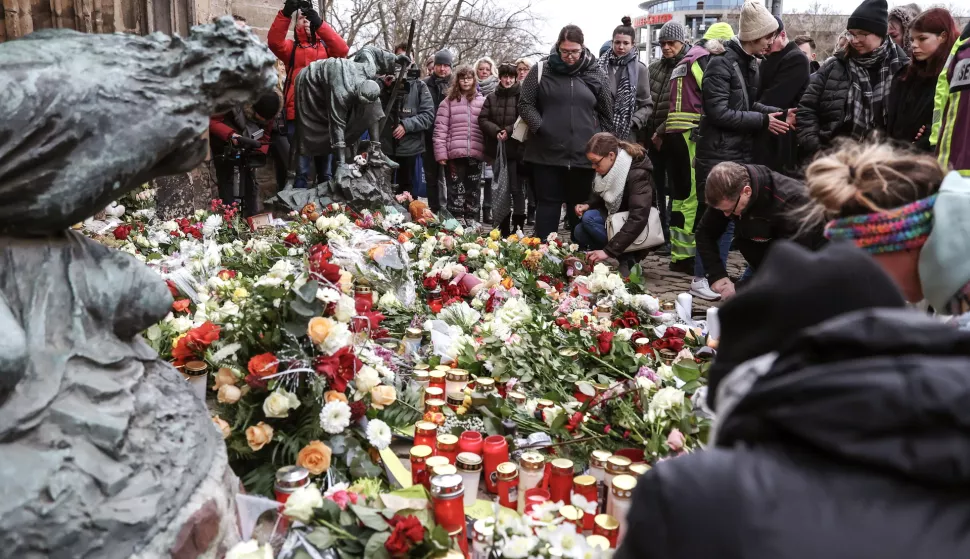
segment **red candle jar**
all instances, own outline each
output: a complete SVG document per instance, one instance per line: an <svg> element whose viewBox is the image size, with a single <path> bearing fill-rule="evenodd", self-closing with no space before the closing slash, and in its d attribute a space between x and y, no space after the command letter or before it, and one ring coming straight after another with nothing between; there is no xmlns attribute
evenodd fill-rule
<svg viewBox="0 0 970 559"><path fill-rule="evenodd" d="M461 475L454 474L433 477L431 481L431 492L435 522L443 527L450 535L454 533L459 546L467 558L468 552L468 545L465 530L465 517L463 501L464 488Z"/></svg>
<svg viewBox="0 0 970 559"><path fill-rule="evenodd" d="M445 371L436 369L429 373L429 387L439 388L441 390L440 394L443 399L446 387L446 375Z"/></svg>
<svg viewBox="0 0 970 559"><path fill-rule="evenodd" d="M442 399L435 398L433 399L425 399L425 414L432 413L442 413L442 409L446 406L446 402Z"/></svg>
<svg viewBox="0 0 970 559"><path fill-rule="evenodd" d="M573 462L569 459L556 459L551 462L551 475L549 485L550 499L554 502L558 502L569 503L573 479Z"/></svg>
<svg viewBox="0 0 970 559"><path fill-rule="evenodd" d="M651 344L650 340L646 338L640 338L635 341L635 353L643 355L647 355L651 354L653 350Z"/></svg>
<svg viewBox="0 0 970 559"><path fill-rule="evenodd" d="M463 405L465 396L464 392L459 392L457 393L452 393L447 395L446 401L449 408L453 411L457 411L457 409Z"/></svg>
<svg viewBox="0 0 970 559"><path fill-rule="evenodd" d="M549 501L550 499L549 491L536 487L538 488L527 489L525 492L525 506L523 511L526 515L530 514L535 507Z"/></svg>
<svg viewBox="0 0 970 559"><path fill-rule="evenodd" d="M429 291L427 295L427 303L432 313L437 314L441 311L443 306L442 297L441 293L439 289L434 289Z"/></svg>
<svg viewBox="0 0 970 559"><path fill-rule="evenodd" d="M275 477L274 491L276 500L281 504L285 504L290 495L299 489L307 486L311 483L309 471L303 467L297 466L285 466L278 470Z"/></svg>
<svg viewBox="0 0 970 559"><path fill-rule="evenodd" d="M413 446L410 452L410 458L412 481L412 485L428 485L429 471L426 462L429 457L431 457L432 451L431 447L424 445Z"/></svg>
<svg viewBox="0 0 970 559"><path fill-rule="evenodd" d="M464 452L469 452L477 455L481 457L483 454L483 437L480 432L472 431L465 431L460 436L458 446L459 453Z"/></svg>
<svg viewBox="0 0 970 559"><path fill-rule="evenodd" d="M616 548L619 532L619 523L614 517L607 514L600 514L595 517L593 530L593 534L605 537L609 540L610 548Z"/></svg>
<svg viewBox="0 0 970 559"><path fill-rule="evenodd" d="M497 478L497 469L499 464L509 461L509 452L508 445L504 437L497 435L493 435L485 438L483 446L486 489L489 493L497 493L498 489Z"/></svg>
<svg viewBox="0 0 970 559"><path fill-rule="evenodd" d="M430 447L433 451L436 447L437 427L436 423L425 421L420 421L415 424L414 446L424 445Z"/></svg>
<svg viewBox="0 0 970 559"><path fill-rule="evenodd" d="M437 445L436 456L442 456L448 459L449 464L455 464L459 450L458 449L458 437L450 434L442 434L437 436Z"/></svg>
<svg viewBox="0 0 970 559"><path fill-rule="evenodd" d="M373 306L373 298L372 289L368 286L361 285L355 288L355 308L357 313L360 314L371 311Z"/></svg>
<svg viewBox="0 0 970 559"><path fill-rule="evenodd" d="M511 462L505 462L498 465L497 470L497 489L500 505L514 510L517 509L518 497L518 489L519 477L518 470L515 464Z"/></svg>
<svg viewBox="0 0 970 559"><path fill-rule="evenodd" d="M573 493L584 497L589 503L598 503L598 491L596 479L590 475L583 475L573 478ZM583 523L582 530L588 531L593 529L595 513L586 513L583 518Z"/></svg>

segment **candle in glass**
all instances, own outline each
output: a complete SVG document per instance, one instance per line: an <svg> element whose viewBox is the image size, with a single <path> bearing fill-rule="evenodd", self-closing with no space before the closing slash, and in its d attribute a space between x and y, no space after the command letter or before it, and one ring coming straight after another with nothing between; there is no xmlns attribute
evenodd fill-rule
<svg viewBox="0 0 970 559"><path fill-rule="evenodd" d="M629 475L618 475L613 480L612 485L613 511L612 515L616 518L619 524L618 537L618 541L622 541L627 525L626 521L627 515L631 505L633 491L637 483L636 478Z"/></svg>
<svg viewBox="0 0 970 559"><path fill-rule="evenodd" d="M519 495L517 509L520 514L524 513L526 503L525 500L526 491L539 486L543 478L545 462L543 456L535 452L525 452L520 456Z"/></svg>
<svg viewBox="0 0 970 559"><path fill-rule="evenodd" d="M571 492L573 476L573 463L571 460L559 458L552 461L551 466L551 475L549 485L549 490L552 502L558 502L569 503Z"/></svg>
<svg viewBox="0 0 970 559"><path fill-rule="evenodd" d="M484 457L484 470L486 486L486 490L493 494L497 492L497 469L498 465L509 460L508 444L504 437L497 435L493 435L485 438L483 447Z"/></svg>
<svg viewBox="0 0 970 559"><path fill-rule="evenodd" d="M464 506L472 506L476 502L483 466L481 456L468 452L463 452L458 454L456 461L458 473L462 477L465 490L464 501Z"/></svg>

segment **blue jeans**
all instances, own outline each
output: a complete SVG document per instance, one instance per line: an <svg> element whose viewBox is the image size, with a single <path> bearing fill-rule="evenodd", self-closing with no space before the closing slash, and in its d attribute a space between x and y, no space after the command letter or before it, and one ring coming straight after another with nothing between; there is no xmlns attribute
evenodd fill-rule
<svg viewBox="0 0 970 559"><path fill-rule="evenodd" d="M583 213L579 224L574 228L572 237L574 242L577 243L582 250L599 250L604 248L607 243L607 233L605 219L599 210L591 209Z"/></svg>
<svg viewBox="0 0 970 559"><path fill-rule="evenodd" d="M718 242L720 256L722 264L726 267L728 255L733 238L735 225L733 219L729 223L724 233L720 238ZM694 277L701 278L706 277L702 259L698 253L694 260Z"/></svg>
<svg viewBox="0 0 970 559"><path fill-rule="evenodd" d="M310 172L313 166L316 165L318 183L329 181L331 177L332 155L325 157L319 157L300 155L298 161L298 167L293 187L302 189L307 188ZM293 145L296 128L296 124L293 120L287 123L287 135L291 145Z"/></svg>

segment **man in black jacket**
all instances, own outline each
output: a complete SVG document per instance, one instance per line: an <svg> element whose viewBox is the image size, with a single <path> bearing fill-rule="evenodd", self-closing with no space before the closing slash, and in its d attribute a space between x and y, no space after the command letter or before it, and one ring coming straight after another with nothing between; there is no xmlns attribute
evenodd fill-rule
<svg viewBox="0 0 970 559"><path fill-rule="evenodd" d="M435 54L432 74L423 80L428 89L433 103L434 114L437 114L438 107L447 94L452 78L453 55L445 48ZM428 132L425 139L427 156L422 159L426 182L429 208L434 212L438 212L442 204L440 197L439 178L443 176L441 172L441 166L429 155L433 153L432 134Z"/></svg>
<svg viewBox="0 0 970 559"><path fill-rule="evenodd" d="M764 130L776 135L787 132L794 124L794 112L788 122L780 119L784 113L778 108L759 103L758 57L766 51L773 40L779 23L767 10L763 4L755 0L747 0L742 8L738 37L726 42L724 55L712 58L704 75L702 94L704 113L700 123L695 163L696 186L698 205L695 227L702 218L706 205L704 192L707 175L716 164L724 161L751 162L755 134ZM718 300L718 295L710 289L704 273L704 264L700 258L695 258L694 278L691 284L691 292L694 296L709 300ZM722 261L727 257L725 250Z"/></svg>
<svg viewBox="0 0 970 559"><path fill-rule="evenodd" d="M810 35L799 35L794 38L793 41L806 56L809 59L810 71L813 74L819 70L821 64L817 61L816 42Z"/></svg>
<svg viewBox="0 0 970 559"><path fill-rule="evenodd" d="M767 106L777 107L785 110L796 109L810 78L809 60L795 43L789 40L782 20L775 16L779 24L779 31L769 48L769 52L760 66L760 93L757 101ZM763 131L756 137L752 162L768 166L773 170L794 176L798 171L797 167L798 159L794 132L778 135Z"/></svg>
<svg viewBox="0 0 970 559"><path fill-rule="evenodd" d="M392 119L391 124L383 126L381 139L383 152L401 165L396 172L399 192L410 192L413 185L413 178L416 168L417 157L426 152L426 137L434 124L436 114L431 95L426 84L418 79L420 71L415 64L408 71L400 93L402 97L391 106L390 115ZM388 76L382 94L382 103L386 101L393 89L393 81L396 76Z"/></svg>
<svg viewBox="0 0 970 559"><path fill-rule="evenodd" d="M627 534L613 558L878 559L970 558L970 500L970 441L965 432L970 420L970 365L970 335L905 307L905 302L894 283L869 256L850 244L835 243L814 254L784 240L774 247L751 286L721 308L719 316L724 334L709 374L708 403L717 413L706 450L659 463L638 479L627 520Z"/></svg>
<svg viewBox="0 0 970 559"><path fill-rule="evenodd" d="M759 268L771 244L778 239L791 239L813 250L822 246L825 242L822 223L810 228L803 228L797 216L797 210L810 202L805 186L796 180L775 172L764 166L723 162L714 167L708 178L706 196L709 207L703 216L696 235L697 252L703 262L711 289L725 300L733 296L735 287L728 275L718 252L718 240L727 229L730 222L734 222L735 242L742 255L755 272Z"/></svg>

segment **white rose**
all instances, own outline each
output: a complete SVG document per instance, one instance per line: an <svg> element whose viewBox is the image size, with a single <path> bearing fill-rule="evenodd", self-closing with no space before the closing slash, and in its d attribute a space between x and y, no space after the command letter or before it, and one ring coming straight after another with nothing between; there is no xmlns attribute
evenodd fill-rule
<svg viewBox="0 0 970 559"><path fill-rule="evenodd" d="M380 377L378 372L373 368L365 364L358 372L354 380L357 391L363 394L369 393L372 389L380 384Z"/></svg>
<svg viewBox="0 0 970 559"><path fill-rule="evenodd" d="M169 220L161 224L161 226L165 231L172 232L177 231L178 227L177 223L173 220Z"/></svg>
<svg viewBox="0 0 970 559"><path fill-rule="evenodd" d="M341 295L340 299L337 304L335 310L335 316L338 321L346 323L350 321L352 317L356 314L356 304L354 299L346 295Z"/></svg>
<svg viewBox="0 0 970 559"><path fill-rule="evenodd" d="M309 522L315 508L323 507L323 498L318 487L312 484L297 490L288 497L284 509L284 514L289 517L300 521L305 524Z"/></svg>
<svg viewBox="0 0 970 559"><path fill-rule="evenodd" d="M467 256L472 259L478 258L481 254L481 251L478 249L472 249L467 252Z"/></svg>
<svg viewBox="0 0 970 559"><path fill-rule="evenodd" d="M295 394L287 392L282 388L270 394L264 401L262 408L265 415L269 418L287 418L289 410L298 408L301 404Z"/></svg>
<svg viewBox="0 0 970 559"><path fill-rule="evenodd" d="M225 556L225 559L273 559L273 551L269 543L260 546L258 542L254 540L248 540L250 541L237 543L234 547L229 550Z"/></svg>

